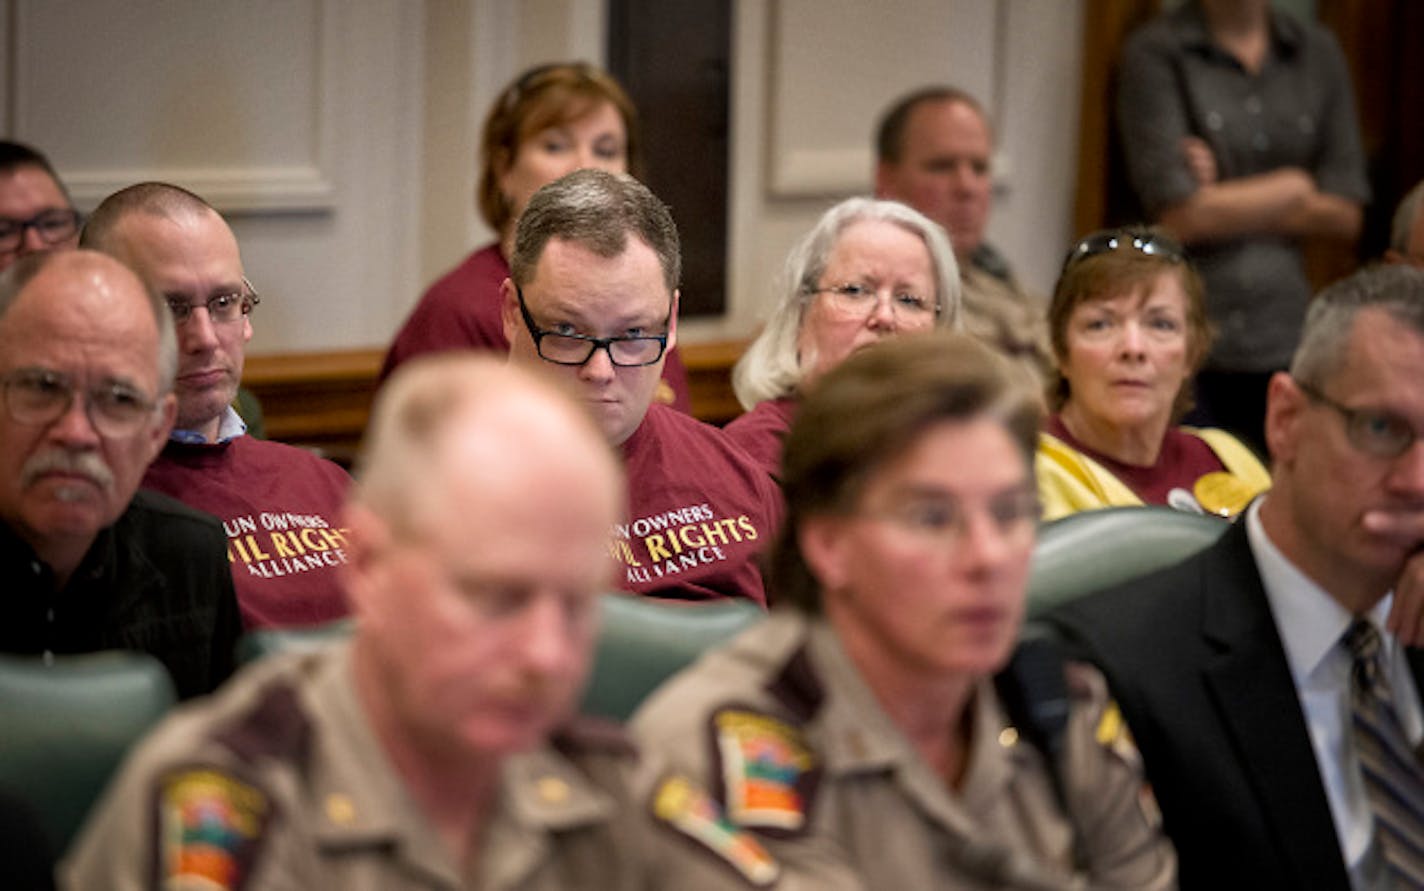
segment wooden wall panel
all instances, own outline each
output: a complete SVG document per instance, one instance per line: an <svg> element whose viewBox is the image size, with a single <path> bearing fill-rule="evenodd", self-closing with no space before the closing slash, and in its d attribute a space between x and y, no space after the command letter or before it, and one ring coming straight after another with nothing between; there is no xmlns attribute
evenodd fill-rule
<svg viewBox="0 0 1424 891"><path fill-rule="evenodd" d="M268 438L313 449L349 468L368 422L384 352L382 348L349 351L250 356L246 362L242 383L260 399ZM693 413L701 419L720 426L743 412L731 389L731 369L746 347L745 341L722 341L679 346L688 374Z"/></svg>

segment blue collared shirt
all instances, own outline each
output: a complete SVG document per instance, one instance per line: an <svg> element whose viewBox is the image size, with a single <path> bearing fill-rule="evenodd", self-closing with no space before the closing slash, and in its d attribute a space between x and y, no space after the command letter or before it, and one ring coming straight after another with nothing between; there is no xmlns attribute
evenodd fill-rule
<svg viewBox="0 0 1424 891"><path fill-rule="evenodd" d="M225 443L246 433L247 425L232 407L228 406L220 419L219 427L216 439L217 444ZM197 431L174 428L170 434L170 440L186 444L204 445L208 443L207 437Z"/></svg>

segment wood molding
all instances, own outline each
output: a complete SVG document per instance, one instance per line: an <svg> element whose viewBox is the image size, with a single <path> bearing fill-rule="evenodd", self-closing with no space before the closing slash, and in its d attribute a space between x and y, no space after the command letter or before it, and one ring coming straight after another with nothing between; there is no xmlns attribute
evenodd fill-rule
<svg viewBox="0 0 1424 891"><path fill-rule="evenodd" d="M367 424L385 351L383 347L353 350L259 355L247 357L242 384L256 395L262 407L268 438L310 448L349 467ZM731 389L731 369L746 347L746 341L730 340L679 346L687 372L694 416L720 426L743 412Z"/></svg>
<svg viewBox="0 0 1424 891"><path fill-rule="evenodd" d="M744 412L734 394L731 384L731 370L748 345L747 340L725 340L712 342L678 345L688 377L689 391L694 416L701 420L721 426Z"/></svg>
<svg viewBox="0 0 1424 891"><path fill-rule="evenodd" d="M349 467L365 430L385 350L381 348L313 353L292 353L247 357L242 383L257 396L262 408L268 438L310 448Z"/></svg>

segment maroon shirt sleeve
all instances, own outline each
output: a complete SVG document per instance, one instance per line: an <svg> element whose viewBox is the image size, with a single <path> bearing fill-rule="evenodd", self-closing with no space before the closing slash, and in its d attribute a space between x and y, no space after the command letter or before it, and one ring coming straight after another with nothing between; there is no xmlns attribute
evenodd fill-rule
<svg viewBox="0 0 1424 891"><path fill-rule="evenodd" d="M785 437L789 431L797 402L789 397L759 402L750 410L727 424L723 431L752 458L772 479L779 480L781 473L781 461Z"/></svg>
<svg viewBox="0 0 1424 891"><path fill-rule="evenodd" d="M382 381L401 363L419 355L465 348L486 349L502 353L508 353L509 343L504 336L500 300L500 286L509 274L509 269L496 244L490 244L474 252L460 264L429 287L397 334L385 358L380 375Z"/></svg>

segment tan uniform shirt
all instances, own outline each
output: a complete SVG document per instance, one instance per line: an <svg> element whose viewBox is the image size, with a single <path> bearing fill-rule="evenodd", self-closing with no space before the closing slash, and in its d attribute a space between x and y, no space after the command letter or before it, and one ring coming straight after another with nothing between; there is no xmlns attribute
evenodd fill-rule
<svg viewBox="0 0 1424 891"><path fill-rule="evenodd" d="M642 888L635 851L642 832L623 817L638 814L620 792L633 749L610 740L574 739L560 752L551 747L508 758L502 766L499 802L486 827L476 874L464 875L394 771L359 705L350 678L348 649L343 645L322 653L270 658L246 671L217 696L179 711L140 745L97 808L73 854L60 870L62 887L77 889L219 888L390 891L406 889Z"/></svg>
<svg viewBox="0 0 1424 891"><path fill-rule="evenodd" d="M1097 673L1077 664L1069 667L1072 708L1063 766L1072 822L1058 804L1041 754L1010 726L989 681L977 687L973 704L971 749L961 789L951 790L914 751L878 704L826 623L783 612L746 632L657 691L634 718L633 729L643 747L671 765L671 774L648 778L655 812L664 792L687 780L705 790L725 825L746 835L740 848L712 834L701 846L705 858L722 857L724 869L709 880L679 888L763 886L787 889L1174 888L1176 857L1162 833L1135 754ZM670 806L660 815L664 830L698 837L697 827ZM1081 867L1074 866L1074 830L1084 858ZM745 852L752 845L762 859Z"/></svg>
<svg viewBox="0 0 1424 891"><path fill-rule="evenodd" d="M1043 389L1051 378L1053 366L1051 347L1046 318L1046 305L1041 299L1022 290L1015 283L1000 278L971 264L961 266L963 330L989 345L996 347L1014 361L1026 374L1026 380L1039 390Z"/></svg>

